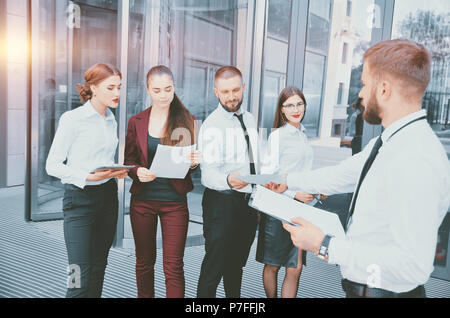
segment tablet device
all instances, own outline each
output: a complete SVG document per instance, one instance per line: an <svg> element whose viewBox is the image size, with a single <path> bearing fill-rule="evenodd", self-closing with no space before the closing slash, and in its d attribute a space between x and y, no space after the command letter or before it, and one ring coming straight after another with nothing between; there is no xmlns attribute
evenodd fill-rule
<svg viewBox="0 0 450 318"><path fill-rule="evenodd" d="M110 170L118 170L127 169L131 169L135 166L131 165L113 165L109 166L101 166L96 168L89 173L93 173L97 171Z"/></svg>

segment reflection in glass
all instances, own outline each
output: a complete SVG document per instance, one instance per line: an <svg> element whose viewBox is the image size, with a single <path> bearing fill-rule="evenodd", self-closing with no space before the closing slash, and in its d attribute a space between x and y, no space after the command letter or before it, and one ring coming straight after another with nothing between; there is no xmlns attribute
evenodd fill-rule
<svg viewBox="0 0 450 318"><path fill-rule="evenodd" d="M397 0L395 4L392 34L393 39L401 38L413 40L425 46L430 53L432 58L431 67L431 79L428 87L422 102L422 108L427 109L427 117L428 121L435 131L444 134L450 132L450 51L449 47L450 29L450 1L431 0L426 2Z"/></svg>
<svg viewBox="0 0 450 318"><path fill-rule="evenodd" d="M305 117L302 123L306 129L306 133L308 137L317 137L318 133L320 116L322 101L322 92L324 80L325 62L326 57L314 53L306 52L305 57L305 66L303 92L305 96L307 104L307 108Z"/></svg>
<svg viewBox="0 0 450 318"><path fill-rule="evenodd" d="M434 266L447 267L448 249L450 229L450 213L447 213L440 227L439 226L438 234Z"/></svg>
<svg viewBox="0 0 450 318"><path fill-rule="evenodd" d="M63 186L59 180L46 174L45 167L47 157L61 115L65 112L81 105L79 96L75 88L75 84L84 82L84 71L90 66L97 62L103 62L117 64L118 55L117 50L117 1L72 1L80 10L80 27L70 27L66 20L69 1L58 1L44 0L39 2L39 10L38 14L39 26L38 38L39 48L39 81L33 83L33 90L39 90L39 138L37 172L38 182L37 187L38 205L37 210L32 208L32 218L41 218L45 214L62 212L62 206ZM57 217L57 214L53 214L52 217Z"/></svg>
<svg viewBox="0 0 450 318"><path fill-rule="evenodd" d="M214 75L217 69L225 65L236 65L244 74L245 68L244 58L247 46L245 35L247 31L247 1L172 0L168 1L156 1L136 0L130 3L130 19L128 69L127 119L150 106L152 102L145 89L146 75L150 68L158 64L166 65L171 69L174 75L175 92L183 103L199 121L203 121L219 104L214 92ZM192 175L195 188L188 196L191 219L195 215L201 217L201 198L204 189L200 182L200 169ZM127 178L125 184L125 212L129 213L131 179ZM131 238L131 229L127 218L125 221L125 238ZM245 107L246 99L242 105Z"/></svg>
<svg viewBox="0 0 450 318"><path fill-rule="evenodd" d="M345 124L345 137L343 143L352 148L353 154L359 152L361 147L363 124L360 112L356 107L352 107L353 103L358 99L358 94L362 87L360 79L361 78L363 63L363 56L365 52L371 45L371 41L372 25L367 22L369 18L367 8L374 4L374 0L363 0L357 1L347 2L347 6L350 2L352 13L349 20L352 40L349 44L347 54L347 62L351 64L351 73L349 82L348 88L348 97L346 100L346 110L347 118Z"/></svg>
<svg viewBox="0 0 450 318"><path fill-rule="evenodd" d="M286 85L286 79L288 52L290 25L291 1L279 0L269 0L269 6L267 28L264 51L264 68L262 74L262 80L261 91L262 97L260 101L260 127L272 129L278 96L281 91Z"/></svg>
<svg viewBox="0 0 450 318"><path fill-rule="evenodd" d="M325 65L327 57L330 34L331 6L331 0L320 0L316 1L310 1L308 16L308 25L304 72L303 85L303 90L308 106L303 124L306 129L306 133L308 137L317 137L319 133L319 128L322 104L323 100L322 96L323 92Z"/></svg>
<svg viewBox="0 0 450 318"><path fill-rule="evenodd" d="M330 26L331 2L330 0L316 0L310 2L308 18L307 43L307 49L315 51L322 54L327 55Z"/></svg>
<svg viewBox="0 0 450 318"><path fill-rule="evenodd" d="M225 65L236 65L243 73L245 64L239 58L245 55L246 44L245 37L247 26L247 6L246 1L231 0L227 1L209 1L177 0L175 1L161 2L160 31L160 42L159 63L169 66L174 74L177 94L193 115L199 120L204 120L218 105L217 99L213 91L214 83L214 75L217 69Z"/></svg>

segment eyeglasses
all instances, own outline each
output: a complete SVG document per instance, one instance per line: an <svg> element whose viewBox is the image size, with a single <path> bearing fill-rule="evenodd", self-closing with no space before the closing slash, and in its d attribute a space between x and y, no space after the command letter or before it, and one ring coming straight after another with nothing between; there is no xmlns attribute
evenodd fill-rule
<svg viewBox="0 0 450 318"><path fill-rule="evenodd" d="M283 107L287 110L292 111L296 108L300 110L304 110L305 106L305 104L301 102L302 103L299 103L295 105L291 104L283 105L281 106Z"/></svg>

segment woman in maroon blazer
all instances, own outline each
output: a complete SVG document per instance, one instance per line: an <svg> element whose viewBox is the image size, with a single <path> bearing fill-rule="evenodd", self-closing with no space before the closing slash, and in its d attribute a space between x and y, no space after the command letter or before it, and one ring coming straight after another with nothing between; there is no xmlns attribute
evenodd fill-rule
<svg viewBox="0 0 450 318"><path fill-rule="evenodd" d="M194 189L190 174L192 170L198 166L200 155L199 151L194 151L188 156L191 163L191 169L184 179L173 179L159 178L148 170L154 158L158 144L174 146L187 146L195 143L196 133L195 117L193 117L174 93L173 75L169 68L162 66L155 66L147 73L147 90L153 100L153 105L130 118L127 131L124 164L136 166L128 172L133 181L131 188L130 218L134 237L136 252L136 279L139 298L154 297L154 266L156 259L156 236L158 215L161 221L163 246L163 264L165 276L167 297L184 297L185 286L183 257L189 219L189 213L187 203L187 193Z"/></svg>

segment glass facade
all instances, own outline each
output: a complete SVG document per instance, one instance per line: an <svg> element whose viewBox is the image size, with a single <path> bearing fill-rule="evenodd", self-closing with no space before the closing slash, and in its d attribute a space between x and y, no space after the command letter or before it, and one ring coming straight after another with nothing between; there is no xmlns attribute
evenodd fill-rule
<svg viewBox="0 0 450 318"><path fill-rule="evenodd" d="M34 49L36 54L33 67L36 73L32 83L33 96L40 97L32 102L37 121L36 127L37 133L38 152L35 177L32 181L32 218L36 220L54 218L61 217L63 188L60 180L46 175L45 166L47 157L60 117L64 112L75 108L81 105L80 98L75 88L76 84L84 82L84 73L87 68L99 61L118 65L120 53L118 50L119 10L117 1L86 0L82 1L63 1L43 0L33 4L32 10L35 23L38 28L33 28ZM68 9L73 15L67 17Z"/></svg>
<svg viewBox="0 0 450 318"><path fill-rule="evenodd" d="M423 44L429 51L432 57L431 72L431 79L421 106L427 110L428 121L435 131L441 131L449 129L450 113L450 52L448 43L450 35L450 2L446 1L430 0L425 3L418 1L413 1L397 0L394 12L392 35L393 39L401 38L416 41Z"/></svg>
<svg viewBox="0 0 450 318"><path fill-rule="evenodd" d="M316 1L310 1L309 6L308 17L307 36L303 85L303 90L307 103L307 110L302 124L305 125L307 137L319 137L319 128L323 99L323 95L325 72L325 68L328 52L328 46L330 35L331 11L332 0L318 0Z"/></svg>
<svg viewBox="0 0 450 318"><path fill-rule="evenodd" d="M368 23L367 9L374 5L374 0L363 0L350 2L352 6L352 13L350 17L351 28L353 31L353 41L349 42L351 50L347 52L349 59L349 63L351 66L351 72L348 81L348 89L345 107L345 112L347 116L344 129L345 133L344 141L355 138L360 139L362 134L362 127L356 122L362 119L358 118L359 112L351 105L357 100L359 92L362 88L361 79L363 64L363 56L365 51L371 46L372 30L372 24Z"/></svg>
<svg viewBox="0 0 450 318"><path fill-rule="evenodd" d="M269 132L273 124L278 96L281 91L286 85L289 40L289 36L291 24L291 13L292 1L280 0L268 0L268 6L267 30L266 32L264 48L264 63L261 90L262 99L260 101L260 127L267 128Z"/></svg>

